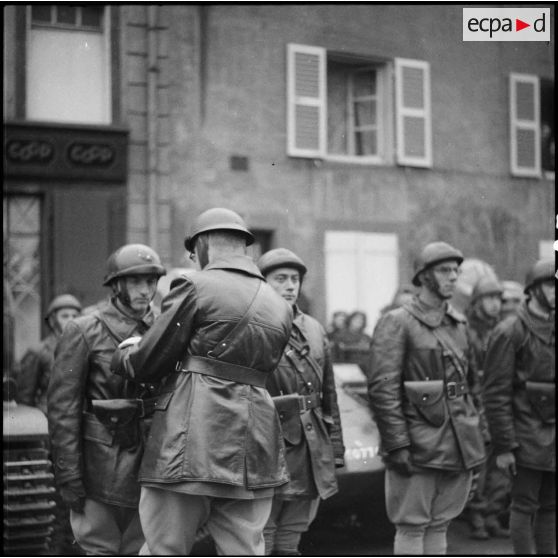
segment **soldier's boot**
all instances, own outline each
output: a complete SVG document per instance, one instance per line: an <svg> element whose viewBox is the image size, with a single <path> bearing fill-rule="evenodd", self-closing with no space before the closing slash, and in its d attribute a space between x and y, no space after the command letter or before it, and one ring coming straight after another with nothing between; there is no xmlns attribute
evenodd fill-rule
<svg viewBox="0 0 558 558"><path fill-rule="evenodd" d="M510 538L510 533L509 529L504 528L500 523L497 517L493 516L490 516L485 519L485 526L486 530L490 536L498 538Z"/></svg>
<svg viewBox="0 0 558 558"><path fill-rule="evenodd" d="M483 515L479 512L475 511L471 511L470 516L470 520L471 528L470 538L478 540L486 540L490 538L490 536L486 529Z"/></svg>

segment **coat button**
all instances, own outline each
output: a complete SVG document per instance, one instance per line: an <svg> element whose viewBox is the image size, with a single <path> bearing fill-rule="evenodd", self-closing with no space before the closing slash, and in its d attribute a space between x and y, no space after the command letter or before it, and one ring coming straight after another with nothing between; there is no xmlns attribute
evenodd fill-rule
<svg viewBox="0 0 558 558"><path fill-rule="evenodd" d="M309 431L313 429L313 428L312 424L308 424L307 426L306 424L306 429Z"/></svg>

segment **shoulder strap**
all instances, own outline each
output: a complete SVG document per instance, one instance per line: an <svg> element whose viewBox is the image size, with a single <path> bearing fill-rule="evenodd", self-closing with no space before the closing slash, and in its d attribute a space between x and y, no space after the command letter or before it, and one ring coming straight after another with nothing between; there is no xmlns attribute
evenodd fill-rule
<svg viewBox="0 0 558 558"><path fill-rule="evenodd" d="M434 327L429 329L451 359L456 369L462 380L466 380L467 376L466 372L459 358L459 353L453 344L453 340L444 334L444 330L439 328ZM405 311L414 318L417 319L411 310L404 305L403 307Z"/></svg>
<svg viewBox="0 0 558 558"><path fill-rule="evenodd" d="M242 317L219 343L211 350L206 355L212 358L218 358L230 345L233 342L235 335L245 327L255 312L255 302L260 292L263 281L260 280L255 293L245 313Z"/></svg>
<svg viewBox="0 0 558 558"><path fill-rule="evenodd" d="M291 336L288 341L288 345L299 359L300 360L304 359L322 384L323 379L323 373L318 363L310 353L309 351L309 347L295 339ZM306 384L310 378L305 378L305 372L304 368L299 368L294 361L293 355L288 350L285 355L295 367L295 368L303 378Z"/></svg>
<svg viewBox="0 0 558 558"><path fill-rule="evenodd" d="M431 331L438 341L442 347L448 354L452 360L456 369L461 377L462 381L466 380L467 376L466 371L463 366L459 358L459 354L457 350L453 344L453 340L447 336L446 336L444 331L434 327Z"/></svg>

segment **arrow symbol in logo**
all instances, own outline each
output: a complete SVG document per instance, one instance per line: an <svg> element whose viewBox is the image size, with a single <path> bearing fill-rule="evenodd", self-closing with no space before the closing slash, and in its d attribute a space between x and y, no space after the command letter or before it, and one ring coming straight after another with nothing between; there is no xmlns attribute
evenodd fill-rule
<svg viewBox="0 0 558 558"><path fill-rule="evenodd" d="M531 25L521 20L516 18L516 31L519 31L524 29L531 26Z"/></svg>

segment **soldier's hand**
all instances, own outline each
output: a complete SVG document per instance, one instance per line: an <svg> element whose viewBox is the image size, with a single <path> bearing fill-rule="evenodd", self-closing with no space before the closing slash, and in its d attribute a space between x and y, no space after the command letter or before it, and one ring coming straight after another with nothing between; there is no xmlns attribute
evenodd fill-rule
<svg viewBox="0 0 558 558"><path fill-rule="evenodd" d="M410 449L406 448L400 448L391 452L385 457L386 467L390 468L402 475L409 476L415 471L411 462L411 458Z"/></svg>
<svg viewBox="0 0 558 558"><path fill-rule="evenodd" d="M141 336L133 336L126 339L119 343L118 347L119 349L123 349L137 344L141 341Z"/></svg>
<svg viewBox="0 0 558 558"><path fill-rule="evenodd" d="M81 479L76 479L63 484L59 488L60 496L65 504L75 512L79 513L83 512L86 493Z"/></svg>
<svg viewBox="0 0 558 558"><path fill-rule="evenodd" d="M499 469L511 473L511 475L515 476L517 472L516 468L515 455L511 452L506 452L501 454L496 457L496 464Z"/></svg>

